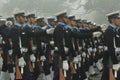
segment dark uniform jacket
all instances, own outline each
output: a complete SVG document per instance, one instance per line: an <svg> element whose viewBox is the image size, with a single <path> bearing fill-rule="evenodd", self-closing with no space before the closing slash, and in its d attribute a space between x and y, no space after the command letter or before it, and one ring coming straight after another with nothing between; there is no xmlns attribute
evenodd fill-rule
<svg viewBox="0 0 120 80"><path fill-rule="evenodd" d="M114 29L111 25L109 26L108 27L104 34L104 38L105 44L108 48L108 54L109 52L108 58L110 55L114 64L117 63L117 59L115 53L115 46L113 45L116 45L116 47L119 47L120 44L119 39L120 39L119 36L119 29L115 28Z"/></svg>
<svg viewBox="0 0 120 80"><path fill-rule="evenodd" d="M61 56L62 56L63 60L66 59L66 55L64 49L64 47L68 47L68 43L72 41L69 41L71 37L74 38L84 38L92 36L91 34L87 33L82 33L74 31L69 30L69 28L65 26L68 25L62 22L58 22L58 24L55 29L54 34L54 36L55 46L58 47L58 51Z"/></svg>
<svg viewBox="0 0 120 80"><path fill-rule="evenodd" d="M13 50L13 54L19 58L22 57L22 56L20 48L21 43L20 45L20 35L21 29L21 25L14 25L11 29L11 34L12 44Z"/></svg>
<svg viewBox="0 0 120 80"><path fill-rule="evenodd" d="M2 48L6 51L10 50L12 48L10 42L9 38L10 40L10 28L5 25L2 25L0 28L0 33L3 39L2 42ZM4 54L5 54L5 53L4 52Z"/></svg>

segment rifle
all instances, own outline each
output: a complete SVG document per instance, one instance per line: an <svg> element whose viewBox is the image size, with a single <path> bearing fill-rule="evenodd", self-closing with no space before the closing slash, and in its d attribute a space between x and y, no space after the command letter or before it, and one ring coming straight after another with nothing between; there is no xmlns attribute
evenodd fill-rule
<svg viewBox="0 0 120 80"><path fill-rule="evenodd" d="M60 68L59 71L59 79L61 80L65 80L65 78L63 74L62 68Z"/></svg>
<svg viewBox="0 0 120 80"><path fill-rule="evenodd" d="M22 79L22 75L20 70L19 67L18 62L18 58L16 56L16 68L15 66L16 73L15 78L16 76L16 80Z"/></svg>
<svg viewBox="0 0 120 80"><path fill-rule="evenodd" d="M64 74L63 71L61 64L62 64L62 59L60 55L59 60L60 67L59 70L59 80L65 80Z"/></svg>
<svg viewBox="0 0 120 80"><path fill-rule="evenodd" d="M34 72L34 71L31 61L27 61L27 63L29 67L30 72Z"/></svg>
<svg viewBox="0 0 120 80"><path fill-rule="evenodd" d="M42 65L40 62L39 58L37 56L37 65L39 69L40 72L44 72Z"/></svg>
<svg viewBox="0 0 120 80"><path fill-rule="evenodd" d="M12 64L12 61L11 56L7 55L7 64Z"/></svg>
<svg viewBox="0 0 120 80"><path fill-rule="evenodd" d="M113 74L113 69L111 67L109 70L109 79L111 80L115 80L115 78Z"/></svg>
<svg viewBox="0 0 120 80"><path fill-rule="evenodd" d="M71 74L75 74L76 72L75 67L74 69L74 64L71 60L70 63L70 72Z"/></svg>
<svg viewBox="0 0 120 80"><path fill-rule="evenodd" d="M51 54L48 54L48 61L51 65L53 63L53 59Z"/></svg>
<svg viewBox="0 0 120 80"><path fill-rule="evenodd" d="M110 56L109 59L109 80L115 80L114 74L113 74L112 61Z"/></svg>
<svg viewBox="0 0 120 80"><path fill-rule="evenodd" d="M16 80L18 79L22 79L22 75L19 69L19 66L16 66Z"/></svg>

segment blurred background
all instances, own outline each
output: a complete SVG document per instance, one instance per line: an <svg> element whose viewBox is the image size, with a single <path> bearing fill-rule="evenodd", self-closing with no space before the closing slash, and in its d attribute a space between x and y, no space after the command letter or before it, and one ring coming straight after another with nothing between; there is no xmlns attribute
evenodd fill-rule
<svg viewBox="0 0 120 80"><path fill-rule="evenodd" d="M120 0L0 0L0 15L4 17L14 16L12 15L17 11L23 11L27 14L30 13L34 13L38 16L42 16L46 17L53 16L57 13L64 10L67 10L69 16L70 15L76 15L77 18L85 19L90 20L93 22L96 22L98 24L107 24L107 19L105 15L110 12L116 11L120 9Z"/></svg>

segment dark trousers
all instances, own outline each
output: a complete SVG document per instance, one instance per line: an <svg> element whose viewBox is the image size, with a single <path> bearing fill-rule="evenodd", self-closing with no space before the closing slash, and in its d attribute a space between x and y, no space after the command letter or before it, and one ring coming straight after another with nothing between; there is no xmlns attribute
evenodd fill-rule
<svg viewBox="0 0 120 80"><path fill-rule="evenodd" d="M109 80L109 67L105 66L104 66L102 75L101 80Z"/></svg>
<svg viewBox="0 0 120 80"><path fill-rule="evenodd" d="M10 59L13 58L9 56L7 51L5 50L3 50L3 52L2 56L3 60L2 71L5 72L8 70L9 73L13 73L13 68L14 66L12 62L10 60L8 63L8 55Z"/></svg>
<svg viewBox="0 0 120 80"><path fill-rule="evenodd" d="M59 80L59 56L56 50L53 57L54 60L53 63L54 77L54 80Z"/></svg>

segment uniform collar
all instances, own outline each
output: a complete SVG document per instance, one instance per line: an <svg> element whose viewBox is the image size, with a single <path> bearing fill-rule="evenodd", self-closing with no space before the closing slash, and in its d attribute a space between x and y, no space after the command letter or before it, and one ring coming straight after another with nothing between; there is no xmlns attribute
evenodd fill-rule
<svg viewBox="0 0 120 80"><path fill-rule="evenodd" d="M109 25L114 29L118 28L116 25L112 24Z"/></svg>
<svg viewBox="0 0 120 80"><path fill-rule="evenodd" d="M67 25L63 22L59 22L57 23L63 26Z"/></svg>
<svg viewBox="0 0 120 80"><path fill-rule="evenodd" d="M113 31L118 32L118 31L120 28L113 24L109 24L111 25L107 28L111 27Z"/></svg>
<svg viewBox="0 0 120 80"><path fill-rule="evenodd" d="M59 22L57 23L63 26L64 26L65 29L68 29L73 30L73 29L70 25L66 24L63 22Z"/></svg>
<svg viewBox="0 0 120 80"><path fill-rule="evenodd" d="M49 24L48 23L48 28L53 28L53 26Z"/></svg>
<svg viewBox="0 0 120 80"><path fill-rule="evenodd" d="M78 28L81 30L90 30L87 28Z"/></svg>
<svg viewBox="0 0 120 80"><path fill-rule="evenodd" d="M28 24L22 24L22 27L24 27Z"/></svg>
<svg viewBox="0 0 120 80"><path fill-rule="evenodd" d="M15 23L16 26L21 27L22 25L18 23Z"/></svg>
<svg viewBox="0 0 120 80"><path fill-rule="evenodd" d="M46 30L47 26L46 25L40 28L44 29L42 30Z"/></svg>
<svg viewBox="0 0 120 80"><path fill-rule="evenodd" d="M28 23L25 24L28 25L30 27L32 27L32 25Z"/></svg>
<svg viewBox="0 0 120 80"><path fill-rule="evenodd" d="M78 27L76 26L74 26L73 29L77 30L79 32L80 31Z"/></svg>

